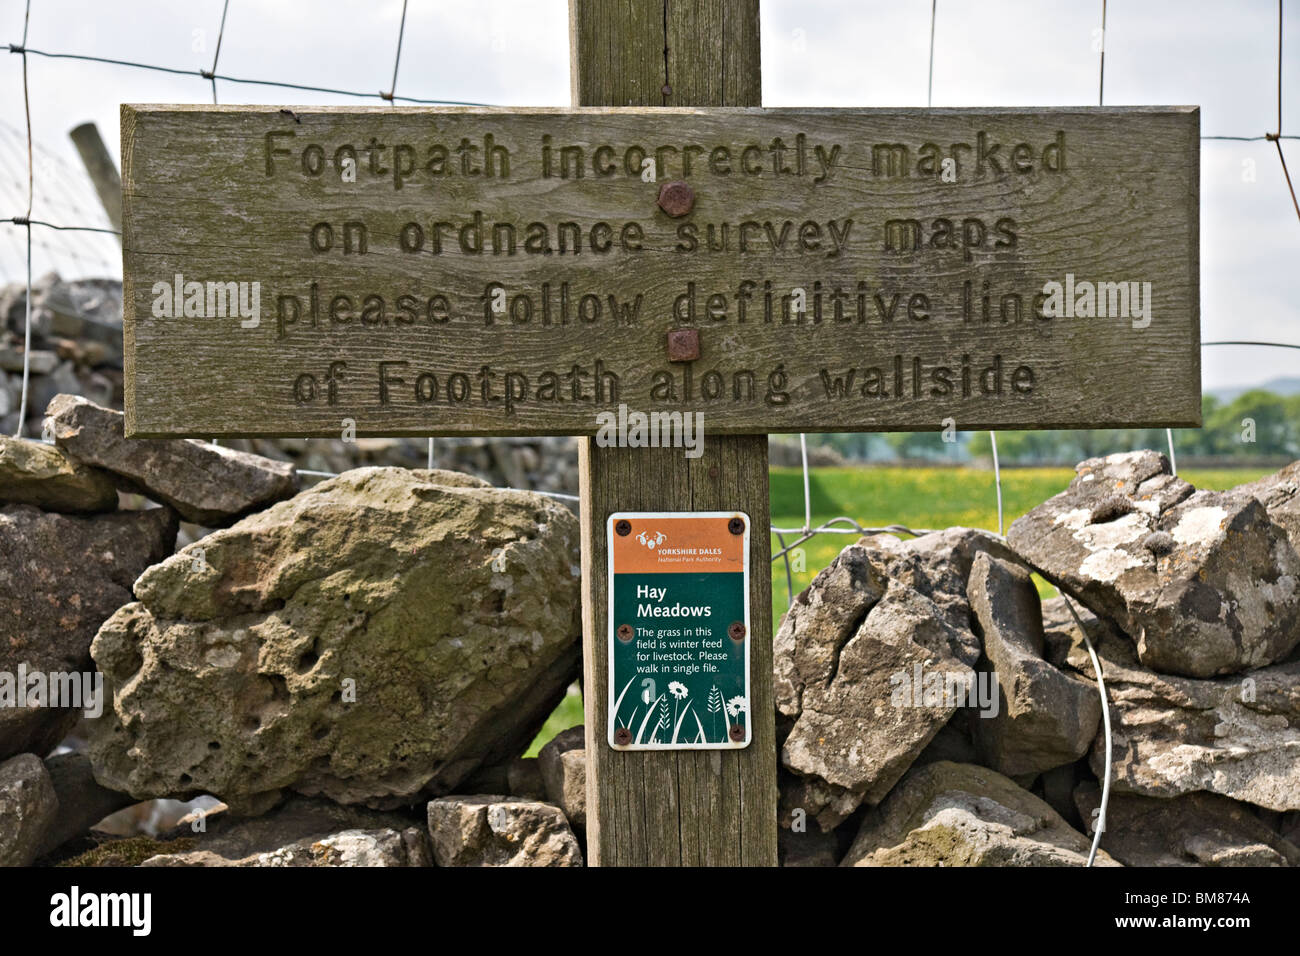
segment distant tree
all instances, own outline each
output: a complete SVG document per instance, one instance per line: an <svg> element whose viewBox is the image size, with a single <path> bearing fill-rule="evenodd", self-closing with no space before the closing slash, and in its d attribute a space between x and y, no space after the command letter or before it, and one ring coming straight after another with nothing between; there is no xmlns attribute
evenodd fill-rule
<svg viewBox="0 0 1300 956"><path fill-rule="evenodd" d="M1205 414L1203 431L1210 433L1209 441L1213 454L1244 456L1300 456L1300 396L1280 396L1264 390L1251 390Z"/></svg>
<svg viewBox="0 0 1300 956"><path fill-rule="evenodd" d="M1300 395L1282 396L1263 390L1250 390L1227 404L1210 395L1202 396L1203 428L1175 430L1175 452L1181 456L1266 457L1300 457ZM1168 440L1164 428L1138 429L1095 429L998 432L999 457L1002 462L1021 464L1073 462L1118 452L1149 448L1165 453ZM969 449L973 458L991 458L991 443L987 431L973 434Z"/></svg>
<svg viewBox="0 0 1300 956"><path fill-rule="evenodd" d="M899 458L949 458L956 457L956 443L945 443L938 432L896 432L883 435L886 441Z"/></svg>

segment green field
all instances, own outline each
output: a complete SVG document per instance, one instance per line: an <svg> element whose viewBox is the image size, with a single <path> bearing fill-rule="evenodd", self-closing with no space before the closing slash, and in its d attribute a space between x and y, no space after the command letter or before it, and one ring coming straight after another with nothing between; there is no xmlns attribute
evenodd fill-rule
<svg viewBox="0 0 1300 956"><path fill-rule="evenodd" d="M997 531L997 502L992 471L970 468L915 467L845 467L812 469L809 484L813 528L835 517L850 516L865 528L899 524L918 530L935 530L957 525ZM1002 471L1004 518L1006 525L1067 486L1075 473L1067 468L1015 468ZM782 528L803 528L805 519L802 474L799 468L772 468L770 474L770 502L772 526ZM821 534L802 544L801 569L791 571L795 595L844 548L858 538L856 534ZM1274 470L1267 468L1183 470L1179 475L1198 488L1221 490L1256 479ZM553 714L527 754L534 757L539 747L561 730L582 722L582 704L575 687ZM774 627L787 607L788 593L784 561L772 563ZM774 536L773 554L780 549ZM786 536L791 544L798 534Z"/></svg>
<svg viewBox="0 0 1300 956"><path fill-rule="evenodd" d="M584 723L583 702L576 683L574 684L548 719L526 753L525 757L536 757L542 746L563 730Z"/></svg>

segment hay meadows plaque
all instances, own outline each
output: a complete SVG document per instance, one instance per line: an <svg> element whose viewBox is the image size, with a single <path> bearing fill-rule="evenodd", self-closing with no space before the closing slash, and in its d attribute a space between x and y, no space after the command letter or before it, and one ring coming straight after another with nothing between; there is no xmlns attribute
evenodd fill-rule
<svg viewBox="0 0 1300 956"><path fill-rule="evenodd" d="M751 742L749 662L749 517L739 512L618 512L607 520L609 607L608 743L622 750L688 749L736 749Z"/></svg>
<svg viewBox="0 0 1300 956"><path fill-rule="evenodd" d="M123 106L123 159L127 433L136 436L338 435L350 420L359 434L593 434L601 408L702 412L714 433L968 428L1196 425L1200 422L1198 270L1199 115L1195 108L905 110L617 109L548 110ZM668 348L673 330L695 330L688 347Z"/></svg>

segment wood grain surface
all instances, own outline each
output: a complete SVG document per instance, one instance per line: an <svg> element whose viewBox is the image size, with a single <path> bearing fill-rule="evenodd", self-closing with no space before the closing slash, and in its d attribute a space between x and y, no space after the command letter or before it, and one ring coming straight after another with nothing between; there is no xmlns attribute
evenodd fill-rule
<svg viewBox="0 0 1300 956"><path fill-rule="evenodd" d="M602 408L700 411L710 433L940 429L948 418L959 428L1190 426L1200 422L1198 264L1199 113L1193 108L819 110L676 106L550 110L123 106L127 433L141 436L338 435L349 419L362 435L593 434ZM686 71L664 83L663 24L638 24L658 4L609 4L599 17L630 18L627 47L599 47L575 27L575 51L606 65L659 56L660 74L633 67L615 77L607 102L738 102L757 56L731 48L705 77ZM1147 317L1042 315L1044 283L1068 278L1150 291ZM207 283L259 283L260 318L255 328L207 306ZM200 282L205 315L165 315L159 287ZM672 219L655 204L662 183L687 181L696 196L689 215ZM665 333L681 326L700 330L700 358L670 363ZM680 58L708 45L708 26L676 38ZM641 159L656 158L657 182L642 181ZM355 183L342 176L355 154Z"/></svg>
<svg viewBox="0 0 1300 956"><path fill-rule="evenodd" d="M777 747L774 716L771 608L767 435L708 436L700 459L686 459L680 449L599 447L591 437L580 442L583 597L584 687L587 772L587 863L598 866L775 866L777 862ZM744 749L618 752L608 745L609 594L606 583L607 519L615 511L742 511L750 515L750 745ZM702 105L759 104L759 0L664 0L663 6L634 0L571 0L574 97L579 105L674 102Z"/></svg>

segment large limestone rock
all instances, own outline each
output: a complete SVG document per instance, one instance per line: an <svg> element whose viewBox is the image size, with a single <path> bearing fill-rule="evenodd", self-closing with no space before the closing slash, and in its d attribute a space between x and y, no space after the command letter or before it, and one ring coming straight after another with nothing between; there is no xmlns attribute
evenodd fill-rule
<svg viewBox="0 0 1300 956"><path fill-rule="evenodd" d="M53 372L59 363L59 356L55 352L33 349L25 360L31 377L48 375ZM20 377L24 369L25 358L23 350L5 345L0 347L0 370L15 373L15 377ZM3 292L0 292L0 302L3 301Z"/></svg>
<svg viewBox="0 0 1300 956"><path fill-rule="evenodd" d="M1260 669L1235 677L1201 680L1154 673L1137 662L1130 646L1118 641L1107 641L1098 649L1111 708L1113 791L1165 798L1205 790L1274 810L1300 810L1300 660ZM1094 772L1100 777L1104 769L1104 734L1099 730L1089 757ZM1094 677L1089 661L1083 665L1084 676Z"/></svg>
<svg viewBox="0 0 1300 956"><path fill-rule="evenodd" d="M542 748L537 758L547 798L560 807L575 830L580 832L586 829L586 782L585 727L580 725L562 731Z"/></svg>
<svg viewBox="0 0 1300 956"><path fill-rule="evenodd" d="M186 439L124 439L124 415L72 394L59 394L49 404L46 413L53 425L56 444L75 460L114 473L125 490L138 492L174 508L186 520L208 527L226 526L237 518L295 494L299 485L295 466L202 441Z"/></svg>
<svg viewBox="0 0 1300 956"><path fill-rule="evenodd" d="M841 648L862 624L867 613L881 599L891 578L934 602L943 619L958 629L969 626L969 608L964 589L976 554L983 553L1014 559L1014 552L994 536L979 530L956 527L904 541L885 534L866 538L847 549L798 596L775 636L774 682L778 711L788 716L798 716L805 684L824 684L832 678Z"/></svg>
<svg viewBox="0 0 1300 956"><path fill-rule="evenodd" d="M1171 799L1161 799L1111 793L1101 845L1115 858L1127 866L1300 866L1300 848L1270 829L1244 806L1226 798L1200 792ZM1076 787L1074 797L1081 818L1096 822L1100 805L1100 788L1094 783Z"/></svg>
<svg viewBox="0 0 1300 956"><path fill-rule="evenodd" d="M1300 461L1296 461L1275 473L1248 484L1242 485L1233 490L1239 493L1252 495L1263 503L1271 518L1285 530L1295 550L1300 554Z"/></svg>
<svg viewBox="0 0 1300 956"><path fill-rule="evenodd" d="M1008 535L1009 544L1047 577L1074 594L1098 614L1109 617L1136 640L1141 661L1157 671L1204 678L1282 661L1300 642L1300 554L1260 501L1249 493L1197 491L1170 473L1167 459L1149 450L1082 461L1069 488L1014 522Z"/></svg>
<svg viewBox="0 0 1300 956"><path fill-rule="evenodd" d="M40 758L32 754L23 754L0 763L0 866L27 866L35 859L46 831L58 812L58 799L48 773Z"/></svg>
<svg viewBox="0 0 1300 956"><path fill-rule="evenodd" d="M119 496L115 486L106 473L79 464L55 447L39 441L0 436L0 503L29 504L47 511L70 513L96 513L116 510Z"/></svg>
<svg viewBox="0 0 1300 956"><path fill-rule="evenodd" d="M428 836L417 826L403 829L349 829L302 839L264 850L255 850L239 857L239 849L197 849L148 857L140 865L146 867L423 867L432 865L427 846Z"/></svg>
<svg viewBox="0 0 1300 956"><path fill-rule="evenodd" d="M91 650L112 692L113 712L95 723L90 751L100 782L141 798L211 793L244 813L262 806L283 789L384 808L412 802L422 793L445 794L481 765L505 761L523 751L576 674L580 649L578 524L565 507L530 492L500 491L456 473L389 468L356 469L205 538L145 573L137 583L138 602L125 606L102 627Z"/></svg>
<svg viewBox="0 0 1300 956"><path fill-rule="evenodd" d="M100 786L95 780L89 759L84 753L70 752L49 757L44 762L58 801L58 813L45 832L40 849L41 855L51 852L71 840L82 835L113 813L136 802L132 797Z"/></svg>
<svg viewBox="0 0 1300 956"><path fill-rule="evenodd" d="M263 817L243 820L221 810L204 815L200 831L192 823L179 827L171 836L192 839L195 845L185 850L154 855L142 861L141 866L198 867L391 867L432 866L432 857L428 834L419 823L399 815L336 805L327 801L296 798Z"/></svg>
<svg viewBox="0 0 1300 956"><path fill-rule="evenodd" d="M915 538L900 540L888 535L881 535L868 540L887 544L907 560L891 562L890 575L929 596L944 609L949 620L956 625L965 626L970 612L964 589L976 559L981 553L1012 562L1018 561L1016 553L998 537L987 531L961 527L951 527Z"/></svg>
<svg viewBox="0 0 1300 956"><path fill-rule="evenodd" d="M782 763L801 779L783 792L783 805L790 810L801 809L827 831L842 822L863 803L877 804L958 709L971 699L980 644L972 632L964 582L977 552L1006 550L991 536L967 529L953 529L904 543L883 536L849 546L816 578L787 615L775 640L777 709L793 722L782 749Z"/></svg>
<svg viewBox="0 0 1300 956"><path fill-rule="evenodd" d="M778 712L796 718L801 712L805 687L825 686L834 676L840 651L861 626L868 612L884 595L888 582L883 557L860 543L844 549L831 564L818 573L809 587L797 596L785 616L774 638L774 689Z"/></svg>
<svg viewBox="0 0 1300 956"><path fill-rule="evenodd" d="M939 762L912 770L880 806L868 813L841 866L1085 866L1092 841L1073 829L1046 803L993 770L966 764ZM1097 865L1117 865L1104 851L1098 852Z"/></svg>
<svg viewBox="0 0 1300 956"><path fill-rule="evenodd" d="M518 800L502 796L447 796L431 801L426 808L436 865L447 867L583 866L583 859L580 847L560 808L548 803Z"/></svg>
<svg viewBox="0 0 1300 956"><path fill-rule="evenodd" d="M970 721L983 764L1009 776L1034 774L1075 761L1086 754L1096 733L1101 715L1100 702L1096 687L1061 671L1043 659L1044 643L1042 609L1032 577L1020 566L982 553L975 558L967 590L986 654L982 666L996 675L999 697L998 707L982 710Z"/></svg>
<svg viewBox="0 0 1300 956"><path fill-rule="evenodd" d="M122 285L117 279L97 278L62 281L57 275L48 275L36 286L32 307L34 331L46 337L73 340L82 348L93 343L102 346L98 360L122 368L123 342L123 308Z"/></svg>
<svg viewBox="0 0 1300 956"><path fill-rule="evenodd" d="M462 781L458 789L478 793L502 793L527 799L547 799L546 789L540 767L540 756L534 758L516 757L494 765L480 767Z"/></svg>
<svg viewBox="0 0 1300 956"><path fill-rule="evenodd" d="M0 506L0 759L19 753L49 754L91 703L83 695L81 707L36 706L35 694L55 676L60 702L76 704L63 696L75 674L80 692L95 689L89 647L99 625L123 605L133 600L132 583L143 570L172 552L178 525L175 513L166 508L78 517L43 512L29 505ZM26 706L20 706L20 673L26 682Z"/></svg>

